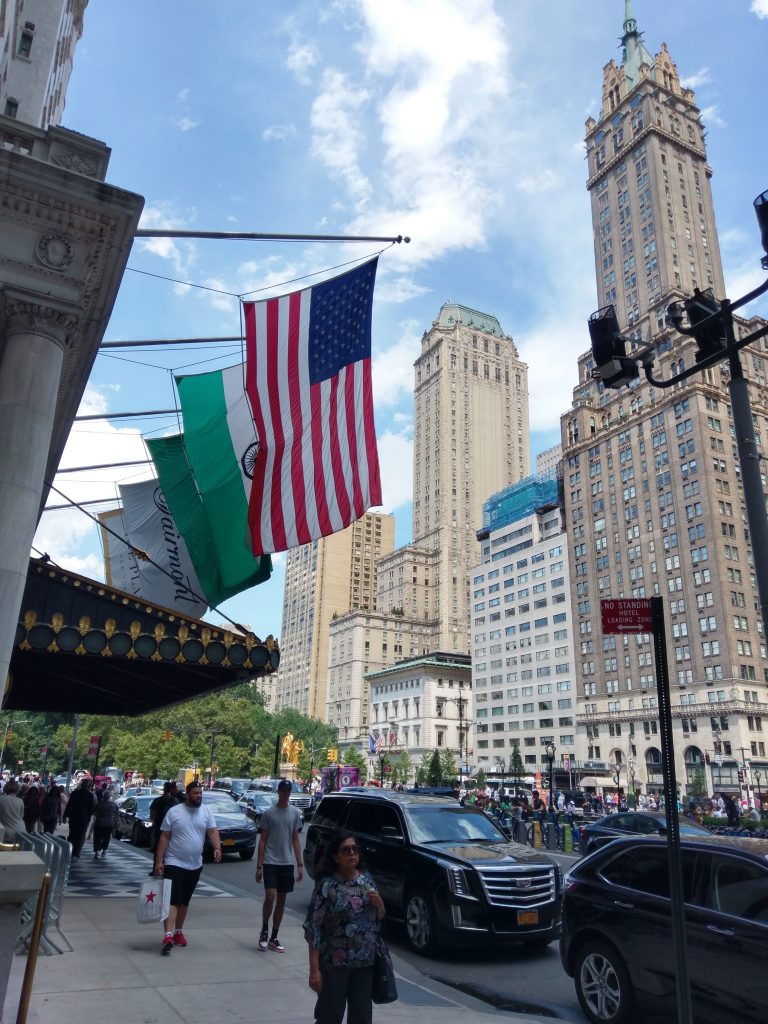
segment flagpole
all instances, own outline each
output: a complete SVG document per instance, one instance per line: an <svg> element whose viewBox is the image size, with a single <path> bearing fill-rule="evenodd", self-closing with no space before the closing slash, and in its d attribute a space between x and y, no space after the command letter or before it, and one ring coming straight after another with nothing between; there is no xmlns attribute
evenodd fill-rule
<svg viewBox="0 0 768 1024"><path fill-rule="evenodd" d="M245 240L325 242L369 242L410 243L410 237L401 235L391 236L355 236L270 233L186 230L176 229L137 229L134 238L159 238Z"/></svg>

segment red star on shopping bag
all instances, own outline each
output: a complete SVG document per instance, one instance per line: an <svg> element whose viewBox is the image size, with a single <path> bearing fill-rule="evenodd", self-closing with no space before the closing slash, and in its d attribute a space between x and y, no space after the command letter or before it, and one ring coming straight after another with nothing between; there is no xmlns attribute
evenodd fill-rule
<svg viewBox="0 0 768 1024"><path fill-rule="evenodd" d="M148 903L153 903L154 901L155 896L158 895L153 891L149 891L151 892L146 893L146 899Z"/></svg>

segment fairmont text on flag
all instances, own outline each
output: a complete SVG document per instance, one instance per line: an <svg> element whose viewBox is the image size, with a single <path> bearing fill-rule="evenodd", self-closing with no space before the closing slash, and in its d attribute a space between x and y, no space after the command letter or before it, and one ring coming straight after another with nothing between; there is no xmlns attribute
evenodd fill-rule
<svg viewBox="0 0 768 1024"><path fill-rule="evenodd" d="M381 488L375 432L371 380L371 314L377 259L303 291L244 305L246 332L246 386L258 439L240 462L251 479L249 522L254 555L285 550L344 529L371 507L381 503Z"/></svg>

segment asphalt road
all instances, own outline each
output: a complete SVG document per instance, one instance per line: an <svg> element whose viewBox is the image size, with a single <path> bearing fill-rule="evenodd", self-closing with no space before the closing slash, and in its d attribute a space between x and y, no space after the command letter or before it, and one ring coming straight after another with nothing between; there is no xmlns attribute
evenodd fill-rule
<svg viewBox="0 0 768 1024"><path fill-rule="evenodd" d="M496 1007L559 1018L572 1024L587 1024L578 1004L572 980L566 975L561 967L557 942L543 950L527 950L523 944L496 945L443 952L439 958L426 958L413 953L408 946L402 925L389 925L387 940L400 956L424 974L450 985L457 986ZM233 856L227 856L221 864L208 863L204 868L204 875L211 883L255 895L260 889L255 882L255 861L244 862ZM288 899L288 908L303 915L310 900L313 882L306 876ZM570 856L556 855L564 871L573 860Z"/></svg>

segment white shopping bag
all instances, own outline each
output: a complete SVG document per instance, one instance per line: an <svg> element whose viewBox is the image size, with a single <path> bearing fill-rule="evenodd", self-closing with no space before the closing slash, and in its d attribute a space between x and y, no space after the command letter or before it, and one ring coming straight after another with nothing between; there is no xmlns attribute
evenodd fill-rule
<svg viewBox="0 0 768 1024"><path fill-rule="evenodd" d="M167 918L169 913L171 892L171 881L157 877L153 877L141 883L137 906L137 922L144 924L157 924Z"/></svg>

